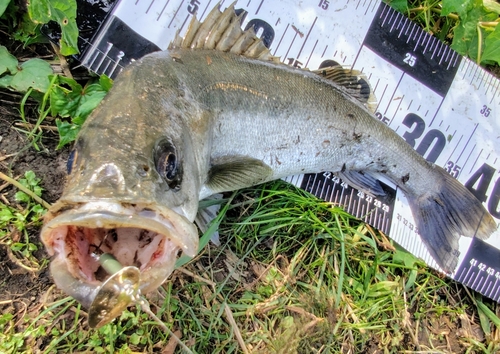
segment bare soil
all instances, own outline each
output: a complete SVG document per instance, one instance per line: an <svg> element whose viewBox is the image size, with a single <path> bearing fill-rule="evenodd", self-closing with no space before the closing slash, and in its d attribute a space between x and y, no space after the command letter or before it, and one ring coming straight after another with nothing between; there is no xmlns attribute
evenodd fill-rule
<svg viewBox="0 0 500 354"><path fill-rule="evenodd" d="M32 170L41 180L40 184L44 190L41 197L50 203L55 202L61 194L65 177L65 169L68 147L56 152L57 134L51 131L43 133L47 137L43 139L44 151L37 151L31 147L24 134L15 128L23 128L15 123L21 122L18 109L23 95L4 91L0 91L0 171L9 176L16 178L23 176L26 171ZM47 267L43 267L39 272L32 272L20 266L18 259L4 246L0 246L0 273L3 274L0 284L0 305L0 311L4 312L13 304L22 304L28 308L36 304L40 298L53 283ZM21 211L23 207L15 202L14 197L16 189L6 184L1 184L0 191L2 202L7 203ZM39 227L30 227L29 236L31 242L37 245L38 249L34 254L37 259L41 260L49 258L38 237ZM35 105L32 101L28 106L28 111L32 118L36 117ZM23 237L12 230L14 239Z"/></svg>

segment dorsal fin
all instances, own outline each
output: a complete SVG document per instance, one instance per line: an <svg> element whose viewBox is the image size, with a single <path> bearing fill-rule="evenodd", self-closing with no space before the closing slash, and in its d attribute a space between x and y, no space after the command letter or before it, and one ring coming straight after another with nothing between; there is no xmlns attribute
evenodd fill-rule
<svg viewBox="0 0 500 354"><path fill-rule="evenodd" d="M212 9L203 22L197 20L196 16L192 17L183 39L177 32L174 40L170 43L169 48L211 49L241 55L250 58L280 63L279 58L271 55L270 51L264 44L263 40L257 37L252 26L244 32L241 28L241 15L237 15L234 8L236 0L221 13L219 4ZM376 99L365 75L358 71L344 68L334 60L327 60L322 63L320 69L311 71L334 83L355 99L359 101L374 114L376 107Z"/></svg>
<svg viewBox="0 0 500 354"><path fill-rule="evenodd" d="M264 44L262 39L258 38L252 27L245 31L241 30L241 16L236 15L234 9L235 1L223 12L216 5L201 24L194 15L183 38L177 33L175 39L169 44L169 49L177 47L196 49L214 49L235 54L240 54L246 57L251 58L269 61L279 62L279 58L272 56L269 50Z"/></svg>
<svg viewBox="0 0 500 354"><path fill-rule="evenodd" d="M342 87L349 95L362 103L370 112L375 113L377 105L377 101L373 93L373 91L366 77L362 72L342 67L340 64L332 60L325 60L320 66L318 70L311 71L333 82L337 85Z"/></svg>

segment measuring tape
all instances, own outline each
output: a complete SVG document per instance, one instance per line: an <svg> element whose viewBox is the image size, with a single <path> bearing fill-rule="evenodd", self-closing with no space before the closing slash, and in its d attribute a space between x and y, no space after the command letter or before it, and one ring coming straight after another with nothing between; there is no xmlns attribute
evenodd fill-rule
<svg viewBox="0 0 500 354"><path fill-rule="evenodd" d="M337 1L317 0L298 2L290 0L248 0L238 2L235 8L244 14L243 28L253 27L273 54L290 66L317 69L323 61L330 59L364 72L368 77L378 101L376 117L393 129L428 160L441 166L466 186L485 206L494 218L500 219L499 141L500 81L469 60L462 57L400 14L378 0ZM82 54L78 58L85 66L97 73L115 77L130 62L154 51L166 49L178 29L182 35L194 13L201 21L218 2L210 0L119 0L88 3L82 0L79 6L80 50ZM405 197L391 182L382 180L386 196L376 197L356 190L330 172L287 177L285 180L327 201L341 205L350 213L386 233L396 242L435 269L440 269L421 241ZM459 266L451 277L490 298L500 302L500 231L486 241L465 237L461 237ZM220 8L226 8L231 2L223 1Z"/></svg>

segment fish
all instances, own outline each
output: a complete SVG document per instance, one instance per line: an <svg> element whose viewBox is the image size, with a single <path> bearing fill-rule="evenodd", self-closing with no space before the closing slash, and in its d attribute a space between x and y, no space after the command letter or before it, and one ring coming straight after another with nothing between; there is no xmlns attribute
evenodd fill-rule
<svg viewBox="0 0 500 354"><path fill-rule="evenodd" d="M487 239L497 228L495 221L473 194L440 166L427 161L390 128L375 117L371 104L369 85L361 73L330 63L317 70L300 69L281 63L251 29L244 31L233 4L221 12L217 5L202 23L194 16L184 37L176 36L167 50L150 54L125 67L108 94L83 125L68 159L68 173L62 197L46 212L41 239L52 258L50 268L56 285L88 308L108 276L94 256L98 252L111 254L124 266L134 266L140 270L140 292L146 293L159 287L173 271L177 258L182 254L193 257L198 253L199 235L194 221L198 214L200 201L213 195L256 185L291 175L332 171L358 188L379 195L384 193L377 176L382 176L396 185L406 196L424 245L445 273L453 273L458 263L458 243L461 236Z"/></svg>

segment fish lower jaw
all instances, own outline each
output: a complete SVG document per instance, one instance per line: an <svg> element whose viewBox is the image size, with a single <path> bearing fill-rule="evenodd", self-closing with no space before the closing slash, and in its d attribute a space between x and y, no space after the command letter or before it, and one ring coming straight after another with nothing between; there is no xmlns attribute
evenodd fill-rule
<svg viewBox="0 0 500 354"><path fill-rule="evenodd" d="M195 226L182 216L167 208L135 205L121 205L117 203L93 202L71 207L55 205L49 211L47 219L42 231L42 239L50 254L56 255L52 262L51 271L57 285L70 295L74 297L85 305L96 289L111 276L104 270L99 262L99 255L105 253L113 255L123 267L134 266L140 269L140 287L142 294L153 290L162 284L173 270L179 253L183 252L189 256L195 256L198 246L198 235ZM82 291L87 293L82 301Z"/></svg>

